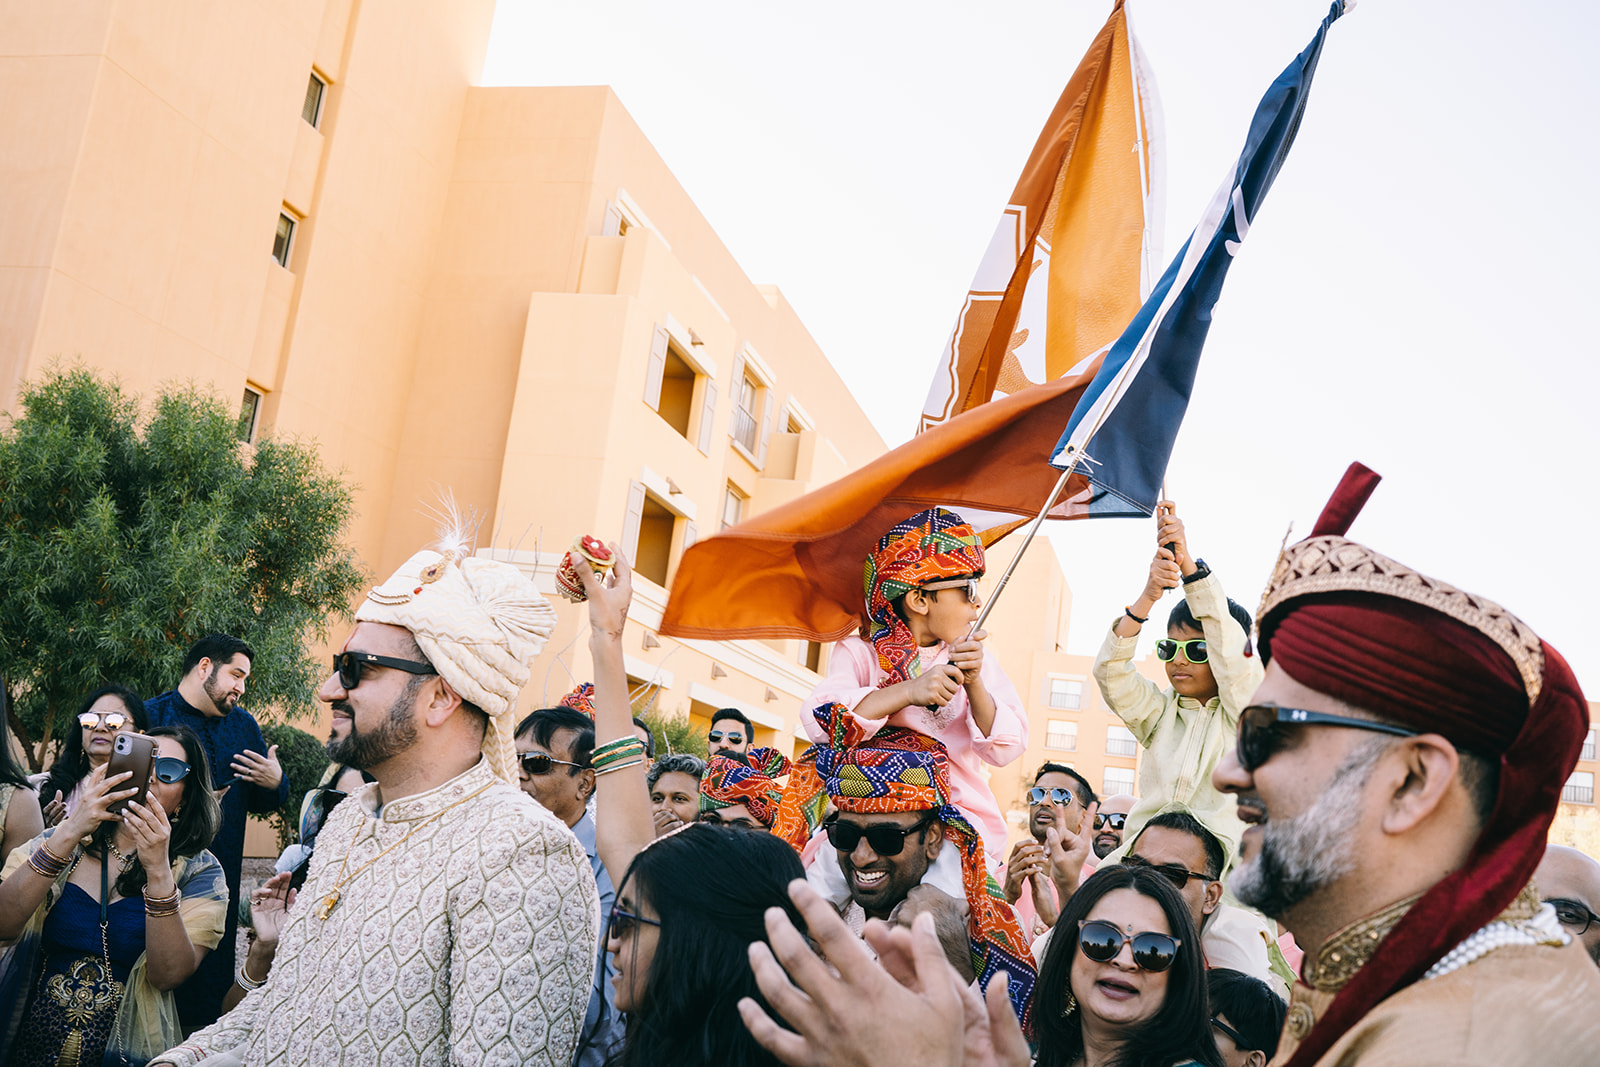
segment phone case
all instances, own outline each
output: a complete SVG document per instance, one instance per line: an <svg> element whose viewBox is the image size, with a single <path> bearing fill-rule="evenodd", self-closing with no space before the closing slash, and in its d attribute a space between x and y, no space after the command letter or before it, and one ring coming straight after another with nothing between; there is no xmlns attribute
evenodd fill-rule
<svg viewBox="0 0 1600 1067"><path fill-rule="evenodd" d="M123 731L116 734L106 773L107 778L126 771L133 771L133 777L120 785L118 789L137 788L138 792L133 796L115 801L107 808L112 813L122 813L130 802L146 803L147 789L153 770L156 750L156 740L143 734Z"/></svg>

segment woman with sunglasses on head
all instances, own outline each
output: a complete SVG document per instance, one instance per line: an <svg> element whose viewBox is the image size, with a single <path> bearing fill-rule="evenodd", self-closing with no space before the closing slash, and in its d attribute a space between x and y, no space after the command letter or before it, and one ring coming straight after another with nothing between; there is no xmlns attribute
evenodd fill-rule
<svg viewBox="0 0 1600 1067"><path fill-rule="evenodd" d="M0 877L0 941L12 942L0 964L0 1003L18 1007L0 1022L5 1067L61 1062L139 1065L182 1039L172 993L221 940L229 894L221 866L205 848L217 830L219 813L200 741L185 727L150 730L156 744L153 772L142 804L127 771L108 777L104 766L91 772L70 815L10 856ZM127 808L119 815L110 809L124 800Z"/></svg>
<svg viewBox="0 0 1600 1067"><path fill-rule="evenodd" d="M1132 841L1150 817L1176 804L1193 813L1224 845L1230 865L1245 827L1237 818L1235 802L1212 787L1210 774L1233 744L1241 712L1263 678L1263 669L1250 644L1250 612L1224 595L1220 582L1203 561L1191 556L1184 526L1170 500L1157 504L1156 550L1143 591L1116 619L1096 656L1092 672L1106 703L1146 751L1141 762L1138 798L1126 821L1123 841ZM1183 594L1167 618L1166 636L1155 644L1156 657L1164 664L1169 685L1165 690L1142 675L1134 663L1140 630L1166 592L1180 588ZM1126 846L1107 854L1105 863L1119 862Z"/></svg>
<svg viewBox="0 0 1600 1067"><path fill-rule="evenodd" d="M1038 1047L1037 1067L1225 1067L1211 1033L1204 964L1190 910L1171 884L1155 870L1114 865L1098 869L1065 904L1040 968L1032 1015Z"/></svg>
<svg viewBox="0 0 1600 1067"><path fill-rule="evenodd" d="M799 857L786 842L768 834L695 823L657 839L645 783L648 765L642 742L633 735L621 639L631 596L631 568L619 552L614 570L604 580L585 565L575 568L587 595L593 665L596 744L589 758L596 792L596 847L607 871L618 872L615 904L603 930L614 967L614 1005L628 1017L624 1041L608 1062L619 1065L776 1065L779 1061L761 1048L740 1021L736 1007L740 997L759 997L747 955L750 943L767 939L763 918L768 908L782 907L799 921L785 890L789 882L803 876Z"/></svg>
<svg viewBox="0 0 1600 1067"><path fill-rule="evenodd" d="M106 765L110 758L115 735L120 731L145 732L148 722L143 700L132 690L120 685L105 685L88 694L76 714L77 729L65 733L58 756L45 776L37 781L45 826L54 826L76 806L81 787L92 770Z"/></svg>

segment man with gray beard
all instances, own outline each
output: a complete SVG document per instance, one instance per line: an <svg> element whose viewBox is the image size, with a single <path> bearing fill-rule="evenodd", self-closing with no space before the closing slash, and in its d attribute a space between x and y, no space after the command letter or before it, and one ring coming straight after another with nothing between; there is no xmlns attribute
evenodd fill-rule
<svg viewBox="0 0 1600 1067"><path fill-rule="evenodd" d="M1343 536L1379 479L1355 463L1307 539L1283 552L1259 610L1259 650L1267 667L1263 682L1241 715L1237 746L1215 768L1213 784L1235 797L1246 828L1230 888L1239 900L1284 923L1306 952L1274 1064L1290 1067L1412 1067L1419 1064L1588 1064L1600 1046L1600 977L1531 881L1562 791L1587 730L1587 705L1570 669L1558 653L1499 605L1421 575Z"/></svg>

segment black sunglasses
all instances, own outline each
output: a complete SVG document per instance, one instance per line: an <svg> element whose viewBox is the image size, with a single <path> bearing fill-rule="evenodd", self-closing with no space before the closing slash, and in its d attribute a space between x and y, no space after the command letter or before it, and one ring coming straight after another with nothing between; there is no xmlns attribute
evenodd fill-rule
<svg viewBox="0 0 1600 1067"><path fill-rule="evenodd" d="M1157 658L1163 662L1169 662L1174 659L1179 649L1183 650L1184 657L1190 664L1202 664L1208 662L1208 653L1205 638L1184 640L1162 639L1157 641L1155 647Z"/></svg>
<svg viewBox="0 0 1600 1067"><path fill-rule="evenodd" d="M1419 731L1385 723L1302 709L1264 705L1253 705L1245 708L1241 714L1237 744L1237 754L1241 765L1248 773L1256 770L1282 748L1286 736L1285 725L1327 725L1385 733L1403 737L1418 736Z"/></svg>
<svg viewBox="0 0 1600 1067"><path fill-rule="evenodd" d="M1043 804L1048 799L1057 804L1070 804L1075 798L1075 794L1069 789L1061 787L1047 788L1035 786L1029 789L1027 796L1030 805L1035 806Z"/></svg>
<svg viewBox="0 0 1600 1067"><path fill-rule="evenodd" d="M1097 831L1108 825L1115 831L1122 831L1125 827L1128 816L1126 813L1097 813L1094 819L1094 827Z"/></svg>
<svg viewBox="0 0 1600 1067"><path fill-rule="evenodd" d="M400 659L363 652L346 651L333 656L333 667L339 678L341 686L346 692L355 689L362 681L364 669L369 665L388 667L416 675L427 675L437 673L430 663Z"/></svg>
<svg viewBox="0 0 1600 1067"><path fill-rule="evenodd" d="M1217 1017L1212 1017L1210 1021L1211 1026L1220 1031L1232 1040L1237 1049L1241 1051L1253 1051L1252 1047L1237 1030Z"/></svg>
<svg viewBox="0 0 1600 1067"><path fill-rule="evenodd" d="M931 815L906 828L885 824L863 827L858 824L833 819L823 824L829 841L840 852L853 852L864 837L874 853L884 857L898 855L904 850L906 836L924 829L935 821L935 816Z"/></svg>
<svg viewBox="0 0 1600 1067"><path fill-rule="evenodd" d="M744 740L743 734L734 732L726 735L728 742L735 745L742 744ZM725 736L723 732L712 730L707 736L709 741L714 744L722 741Z"/></svg>
<svg viewBox="0 0 1600 1067"><path fill-rule="evenodd" d="M1600 917L1581 902L1567 898L1545 898L1544 903L1552 906L1561 925L1572 928L1577 935L1585 934L1591 924L1600 923Z"/></svg>
<svg viewBox="0 0 1600 1067"><path fill-rule="evenodd" d="M550 773L556 764L581 769L584 765L569 761L555 759L547 753L539 752L520 753L517 757L523 770L531 776L540 776Z"/></svg>
<svg viewBox="0 0 1600 1067"><path fill-rule="evenodd" d="M659 928L662 926L661 922L637 915L624 909L618 904L614 904L608 920L607 939L614 938L621 939L629 935L639 923Z"/></svg>
<svg viewBox="0 0 1600 1067"><path fill-rule="evenodd" d="M1205 874L1189 870L1177 864L1154 864L1136 855L1128 855L1120 861L1123 866L1149 869L1164 877L1176 888L1180 890L1184 889L1191 877L1207 882L1219 880Z"/></svg>
<svg viewBox="0 0 1600 1067"><path fill-rule="evenodd" d="M192 768L188 763L178 757L159 757L154 762L154 773L157 780L166 784L173 784L181 781L189 775Z"/></svg>
<svg viewBox="0 0 1600 1067"><path fill-rule="evenodd" d="M1116 958L1123 946L1131 942L1135 964L1142 969L1154 973L1168 969L1175 960L1181 941L1169 935L1152 932L1146 932L1130 935L1107 920L1080 920L1079 945L1085 956L1097 962L1108 962Z"/></svg>

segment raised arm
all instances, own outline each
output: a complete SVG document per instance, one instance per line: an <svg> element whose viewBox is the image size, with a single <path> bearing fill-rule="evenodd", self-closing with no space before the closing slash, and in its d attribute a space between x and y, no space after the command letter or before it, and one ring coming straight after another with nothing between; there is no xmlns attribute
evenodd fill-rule
<svg viewBox="0 0 1600 1067"><path fill-rule="evenodd" d="M632 593L630 563L612 543L617 562L607 578L597 579L591 567L581 564L573 568L587 591L590 621L590 648L593 670L597 748L610 742L634 736L622 646L622 637ZM642 762L596 773L596 847L603 865L618 885L638 851L655 839L654 822L650 811L646 778L648 763Z"/></svg>

